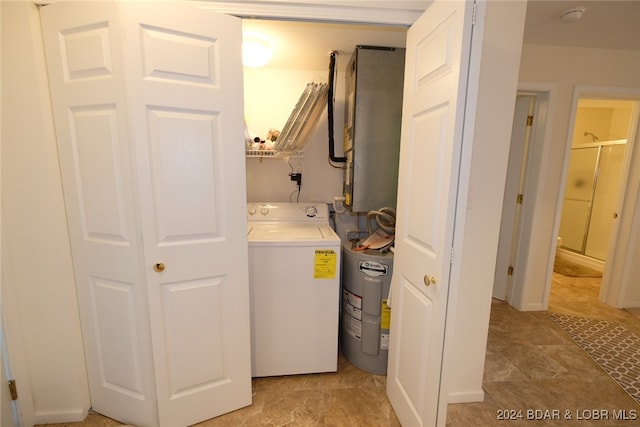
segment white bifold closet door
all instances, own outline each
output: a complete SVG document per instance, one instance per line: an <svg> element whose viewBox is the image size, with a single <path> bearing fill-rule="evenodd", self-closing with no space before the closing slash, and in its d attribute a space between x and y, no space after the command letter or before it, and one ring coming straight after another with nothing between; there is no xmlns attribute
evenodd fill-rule
<svg viewBox="0 0 640 427"><path fill-rule="evenodd" d="M62 2L40 8L69 226L93 410L137 426L186 426L251 404L248 276L245 207L245 173L240 19L170 2Z"/></svg>
<svg viewBox="0 0 640 427"><path fill-rule="evenodd" d="M398 191L394 269L391 286L392 315L387 380L387 394L399 419L403 426L429 426L444 425L447 398L443 396L442 366L447 300L451 279L454 227L457 217L464 215L464 209L457 209L459 185L467 179L460 167L463 137L462 132L465 115L475 117L475 104L467 103L467 77L469 73L473 13L474 3L470 1L435 1L429 4L422 16L408 29L405 69L400 156Z"/></svg>

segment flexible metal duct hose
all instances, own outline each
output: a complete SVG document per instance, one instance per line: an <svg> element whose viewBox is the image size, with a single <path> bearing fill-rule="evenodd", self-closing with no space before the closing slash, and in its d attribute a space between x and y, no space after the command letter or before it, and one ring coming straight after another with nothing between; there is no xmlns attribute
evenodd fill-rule
<svg viewBox="0 0 640 427"><path fill-rule="evenodd" d="M396 212L394 208L388 207L384 207L377 210L372 210L367 213L367 223L369 235L373 233L371 226L371 219L373 218L378 227L390 235L395 235L396 216Z"/></svg>

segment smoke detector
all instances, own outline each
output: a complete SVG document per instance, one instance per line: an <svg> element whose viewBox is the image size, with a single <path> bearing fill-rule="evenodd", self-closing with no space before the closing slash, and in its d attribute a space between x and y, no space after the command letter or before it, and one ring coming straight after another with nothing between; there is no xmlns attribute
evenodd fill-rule
<svg viewBox="0 0 640 427"><path fill-rule="evenodd" d="M585 12L586 8L582 7L577 7L579 8L574 8L566 11L561 14L560 17L561 22L566 23L574 23L580 20Z"/></svg>

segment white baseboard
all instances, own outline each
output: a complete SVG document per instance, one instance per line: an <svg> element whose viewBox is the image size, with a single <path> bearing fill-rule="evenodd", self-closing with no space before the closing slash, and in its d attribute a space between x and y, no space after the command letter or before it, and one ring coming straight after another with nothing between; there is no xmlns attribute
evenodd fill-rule
<svg viewBox="0 0 640 427"><path fill-rule="evenodd" d="M520 310L522 311L542 311L546 310L542 303L535 302L537 303L530 303L525 306Z"/></svg>
<svg viewBox="0 0 640 427"><path fill-rule="evenodd" d="M85 420L88 415L88 408L70 408L66 410L50 411L41 410L35 412L34 416L35 424L54 424L72 422L80 422Z"/></svg>
<svg viewBox="0 0 640 427"><path fill-rule="evenodd" d="M452 392L448 394L448 403L467 403L480 402L484 401L484 392L482 389L477 391L459 392Z"/></svg>

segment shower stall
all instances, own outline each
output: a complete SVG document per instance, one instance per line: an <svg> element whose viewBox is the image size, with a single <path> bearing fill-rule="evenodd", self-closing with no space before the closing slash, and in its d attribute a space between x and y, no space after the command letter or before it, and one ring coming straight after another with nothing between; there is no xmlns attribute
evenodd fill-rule
<svg viewBox="0 0 640 427"><path fill-rule="evenodd" d="M605 261L608 249L610 231L616 215L616 206L626 145L626 140L598 142L596 136L592 134L594 142L572 148L568 169L559 234L562 239L562 248L578 254Z"/></svg>

